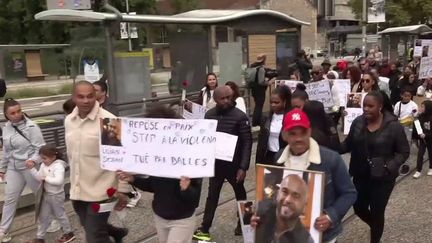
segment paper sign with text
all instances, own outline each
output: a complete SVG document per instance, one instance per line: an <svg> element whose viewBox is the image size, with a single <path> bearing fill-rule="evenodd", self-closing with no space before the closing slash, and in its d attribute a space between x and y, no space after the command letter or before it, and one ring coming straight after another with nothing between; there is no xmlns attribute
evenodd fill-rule
<svg viewBox="0 0 432 243"><path fill-rule="evenodd" d="M207 108L203 106L193 102L186 100L186 101L183 106L183 118L188 119L204 119L205 115L206 111L207 113Z"/></svg>
<svg viewBox="0 0 432 243"><path fill-rule="evenodd" d="M290 80L276 80L276 83L275 81L276 86L281 85L285 85L289 87L292 94L296 89L297 85L297 84L302 83L303 83L302 81Z"/></svg>
<svg viewBox="0 0 432 243"><path fill-rule="evenodd" d="M419 78L422 79L432 77L432 57L422 57L421 59L419 73Z"/></svg>
<svg viewBox="0 0 432 243"><path fill-rule="evenodd" d="M233 160L234 155L237 142L238 138L238 136L233 135L226 133L221 132L217 132L216 135L217 139L216 150L216 156L215 154L216 159L224 160L225 161L232 162Z"/></svg>
<svg viewBox="0 0 432 243"><path fill-rule="evenodd" d="M309 96L309 100L314 100L319 101L323 104L325 108L331 108L334 104L332 96L330 84L328 80L321 80L323 81L314 82L306 84L306 92L307 92Z"/></svg>
<svg viewBox="0 0 432 243"><path fill-rule="evenodd" d="M210 177L214 176L214 168L216 144L216 134L217 120L193 120L171 119L151 119L129 118L115 118L113 119L101 119L101 130L100 147L101 167L106 170L114 171L118 170L154 176L172 178L178 178L185 176L192 178Z"/></svg>
<svg viewBox="0 0 432 243"><path fill-rule="evenodd" d="M361 108L346 108L345 110L346 114L344 118L344 135L346 135L349 133L350 129L352 123L355 119L363 114L363 109Z"/></svg>
<svg viewBox="0 0 432 243"><path fill-rule="evenodd" d="M347 101L347 94L351 92L351 84L349 79L335 79L333 85L336 86L336 90L338 91L338 95L339 101L340 106L345 106Z"/></svg>

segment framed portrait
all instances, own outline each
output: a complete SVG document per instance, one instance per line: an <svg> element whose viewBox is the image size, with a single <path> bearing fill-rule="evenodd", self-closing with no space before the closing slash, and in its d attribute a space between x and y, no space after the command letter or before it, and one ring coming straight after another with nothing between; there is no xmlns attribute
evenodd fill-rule
<svg viewBox="0 0 432 243"><path fill-rule="evenodd" d="M314 228L315 219L321 215L323 210L323 198L325 173L319 172L294 170L277 166L262 165L258 164L256 168L257 172L256 209L256 214L259 218L259 223L255 230L255 243L269 243L273 242L284 243L321 243L321 232Z"/></svg>

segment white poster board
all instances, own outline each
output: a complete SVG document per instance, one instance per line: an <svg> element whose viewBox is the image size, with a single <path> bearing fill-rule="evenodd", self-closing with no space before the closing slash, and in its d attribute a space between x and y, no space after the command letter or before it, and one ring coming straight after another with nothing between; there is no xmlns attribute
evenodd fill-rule
<svg viewBox="0 0 432 243"><path fill-rule="evenodd" d="M217 140L216 149L216 153L215 155L216 159L232 162L233 160L236 147L238 139L238 136L233 135L226 133L221 132L217 132L216 134Z"/></svg>
<svg viewBox="0 0 432 243"><path fill-rule="evenodd" d="M292 80L276 80L275 84L277 85L275 86L281 85L285 85L289 87L292 94L296 89L297 85L297 84L302 83L303 83L302 81Z"/></svg>
<svg viewBox="0 0 432 243"><path fill-rule="evenodd" d="M432 77L432 56L430 57L422 57L421 59L419 73L419 78L422 79Z"/></svg>
<svg viewBox="0 0 432 243"><path fill-rule="evenodd" d="M211 120L156 119L124 118L115 118L113 119L101 119L100 148L101 168L112 171L120 170L135 173L161 177L174 178L179 178L184 175L191 178L214 177L214 168L216 144L216 134L217 120Z"/></svg>
<svg viewBox="0 0 432 243"><path fill-rule="evenodd" d="M183 106L183 118L188 119L204 119L205 115L206 111L207 113L207 108L203 106L188 100L187 99Z"/></svg>
<svg viewBox="0 0 432 243"><path fill-rule="evenodd" d="M338 92L339 104L344 107L346 104L347 100L347 94L351 92L351 84L349 79L335 79L333 82L333 84Z"/></svg>
<svg viewBox="0 0 432 243"><path fill-rule="evenodd" d="M414 123L415 129L416 127L417 134L421 135L422 134L424 133L419 120L415 120Z"/></svg>
<svg viewBox="0 0 432 243"><path fill-rule="evenodd" d="M363 114L363 109L361 108L346 108L345 110L346 114L344 118L344 135L346 135L349 133L350 129L352 123L355 119Z"/></svg>
<svg viewBox="0 0 432 243"><path fill-rule="evenodd" d="M319 101L323 104L325 108L331 108L334 104L332 96L330 84L328 80L321 80L323 81L314 82L306 84L306 92L307 92L309 96L309 100L314 100Z"/></svg>
<svg viewBox="0 0 432 243"><path fill-rule="evenodd" d="M97 61L92 62L94 63L89 63L85 60L83 61L84 65L84 79L89 82L95 82L99 80L100 78L98 63Z"/></svg>

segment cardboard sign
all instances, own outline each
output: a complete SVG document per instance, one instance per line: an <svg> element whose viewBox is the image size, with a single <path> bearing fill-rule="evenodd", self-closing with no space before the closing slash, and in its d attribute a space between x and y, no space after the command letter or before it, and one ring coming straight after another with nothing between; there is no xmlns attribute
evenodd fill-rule
<svg viewBox="0 0 432 243"><path fill-rule="evenodd" d="M188 119L204 119L205 115L206 111L207 113L207 108L203 106L193 102L186 100L186 101L183 106L183 118Z"/></svg>
<svg viewBox="0 0 432 243"><path fill-rule="evenodd" d="M319 101L323 104L325 108L330 108L334 105L330 84L328 80L321 80L323 81L314 82L306 84L306 92L307 92L309 96L309 100L314 100Z"/></svg>
<svg viewBox="0 0 432 243"><path fill-rule="evenodd" d="M352 124L352 123L355 119L363 114L363 109L361 108L346 108L345 110L346 114L344 118L344 135L345 135L349 134L350 128Z"/></svg>
<svg viewBox="0 0 432 243"><path fill-rule="evenodd" d="M340 106L344 107L346 105L347 99L347 93L348 95L351 91L351 84L349 79L337 79L333 80L333 85L336 86L337 92L338 90L338 95Z"/></svg>
<svg viewBox="0 0 432 243"><path fill-rule="evenodd" d="M419 78L421 79L428 78L432 77L432 56L430 57L422 57L421 59L419 73Z"/></svg>
<svg viewBox="0 0 432 243"><path fill-rule="evenodd" d="M156 119L121 118L116 118L112 119L101 119L100 149L101 165L102 169L113 171L120 170L134 173L161 177L174 178L179 178L183 176L194 178L210 177L214 176L214 168L216 144L216 134L217 120L211 120Z"/></svg>

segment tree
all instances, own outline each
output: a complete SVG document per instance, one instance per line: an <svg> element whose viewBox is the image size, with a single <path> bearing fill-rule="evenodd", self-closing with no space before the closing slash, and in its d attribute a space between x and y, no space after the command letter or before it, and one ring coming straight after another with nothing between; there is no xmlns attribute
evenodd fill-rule
<svg viewBox="0 0 432 243"><path fill-rule="evenodd" d="M180 13L196 9L199 7L199 1L197 0L171 0L173 8L174 8L176 13Z"/></svg>
<svg viewBox="0 0 432 243"><path fill-rule="evenodd" d="M385 10L386 14L386 23L380 24L386 27L397 26L412 25L421 24L425 24L429 23L432 19L432 0L386 0ZM350 0L349 4L352 8L353 13L355 14L358 19L361 19L362 13L363 0ZM370 7L370 0L367 0L369 4Z"/></svg>

